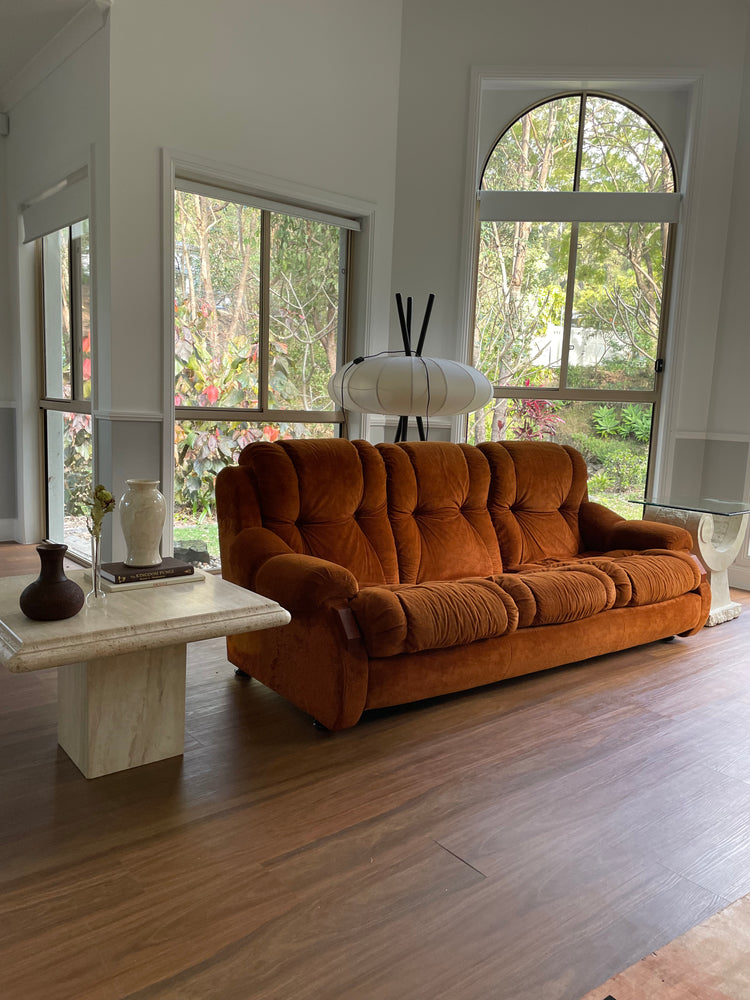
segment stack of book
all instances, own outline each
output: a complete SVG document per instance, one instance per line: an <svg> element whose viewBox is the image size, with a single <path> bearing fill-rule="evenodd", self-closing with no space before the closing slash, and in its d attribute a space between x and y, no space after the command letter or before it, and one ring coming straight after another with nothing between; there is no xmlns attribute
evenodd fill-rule
<svg viewBox="0 0 750 1000"><path fill-rule="evenodd" d="M192 564L170 557L164 557L158 565L143 567L130 566L122 562L103 563L101 567L101 577L106 589L111 591L172 584L203 582L204 574L200 571L196 571Z"/></svg>

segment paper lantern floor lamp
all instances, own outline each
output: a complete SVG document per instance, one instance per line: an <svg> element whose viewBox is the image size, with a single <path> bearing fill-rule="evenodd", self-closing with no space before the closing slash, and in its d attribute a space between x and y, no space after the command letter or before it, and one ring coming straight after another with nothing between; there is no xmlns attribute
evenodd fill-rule
<svg viewBox="0 0 750 1000"><path fill-rule="evenodd" d="M385 353L356 359L339 369L329 380L328 389L330 396L343 408L363 412L400 416L395 442L406 440L409 416L415 417L420 440L426 440L425 422L431 417L473 412L487 404L493 393L490 381L475 368L452 360L422 356L422 352L435 296L429 296L416 347L412 349L412 298L408 296L405 311L401 294L397 292L396 301L404 349L404 355Z"/></svg>

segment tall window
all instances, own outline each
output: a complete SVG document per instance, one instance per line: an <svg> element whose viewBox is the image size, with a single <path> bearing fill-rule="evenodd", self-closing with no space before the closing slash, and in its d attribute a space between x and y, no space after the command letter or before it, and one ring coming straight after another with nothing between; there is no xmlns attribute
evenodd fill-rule
<svg viewBox="0 0 750 1000"><path fill-rule="evenodd" d="M327 393L327 382L344 354L349 234L360 227L356 221L294 208L180 181L174 204L175 419L175 552L198 562L218 560L213 483L218 470L237 459L239 451L251 441L339 435L342 417Z"/></svg>
<svg viewBox="0 0 750 1000"><path fill-rule="evenodd" d="M41 408L43 412L46 467L47 519L46 531L48 539L66 542L72 551L88 557L89 542L85 524L86 500L91 490L92 468L91 403L91 293L89 231L88 219L53 232L40 239L43 296L43 359Z"/></svg>
<svg viewBox="0 0 750 1000"><path fill-rule="evenodd" d="M590 468L590 493L632 518L640 512L626 500L645 488L650 441L659 395L668 262L679 205L673 165L665 142L644 116L620 101L595 94L579 93L551 100L527 111L503 133L487 159L482 176L473 362L493 381L496 395L486 409L472 416L469 439L546 439L574 445L582 451Z"/></svg>

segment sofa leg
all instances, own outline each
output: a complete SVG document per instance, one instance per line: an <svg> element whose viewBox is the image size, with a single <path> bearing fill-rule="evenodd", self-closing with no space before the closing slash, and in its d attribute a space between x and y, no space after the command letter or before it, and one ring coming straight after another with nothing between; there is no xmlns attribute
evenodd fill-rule
<svg viewBox="0 0 750 1000"><path fill-rule="evenodd" d="M235 678L242 680L251 680L252 676L247 673L239 668L235 668Z"/></svg>
<svg viewBox="0 0 750 1000"><path fill-rule="evenodd" d="M327 733L332 732L325 725L318 720L314 718L312 721L313 727L317 730L321 732Z"/></svg>
<svg viewBox="0 0 750 1000"><path fill-rule="evenodd" d="M666 643L674 641L676 637L676 635L672 635L670 636L664 637L661 641Z"/></svg>

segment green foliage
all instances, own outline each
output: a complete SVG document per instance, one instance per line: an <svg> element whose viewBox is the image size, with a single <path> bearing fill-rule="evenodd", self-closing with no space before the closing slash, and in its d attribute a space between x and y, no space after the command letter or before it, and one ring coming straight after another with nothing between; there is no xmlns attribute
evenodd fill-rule
<svg viewBox="0 0 750 1000"><path fill-rule="evenodd" d="M632 403L626 405L618 411L618 407L614 406L601 405L593 412L593 420L597 433L604 438L619 436L623 438L632 438L640 442L646 443L650 440L651 430L651 407Z"/></svg>
<svg viewBox="0 0 750 1000"><path fill-rule="evenodd" d="M605 466L619 450L623 443L616 439L604 439L592 433L578 433L572 434L571 444L581 452L588 466L593 467Z"/></svg>
<svg viewBox="0 0 750 1000"><path fill-rule="evenodd" d="M641 492L646 481L647 467L647 452L642 449L637 449L626 445L613 459L607 466L607 473L612 479L617 492Z"/></svg>
<svg viewBox="0 0 750 1000"><path fill-rule="evenodd" d="M589 477L588 484L589 494L592 496L599 494L612 492L613 487L612 478L608 475L606 471L601 471Z"/></svg>
<svg viewBox="0 0 750 1000"><path fill-rule="evenodd" d="M650 408L644 408L635 404L627 404L622 411L622 431L623 437L630 436L641 442L649 442L651 434L651 417Z"/></svg>
<svg viewBox="0 0 750 1000"><path fill-rule="evenodd" d="M620 431L620 421L614 408L606 405L602 405L595 410L593 416L594 425L598 434L604 438L612 437L618 435Z"/></svg>
<svg viewBox="0 0 750 1000"><path fill-rule="evenodd" d="M573 445L580 450L590 470L589 481L589 492L591 496L598 494L636 493L643 491L647 473L648 449L635 441L618 438L602 438L594 435L576 434L573 438Z"/></svg>
<svg viewBox="0 0 750 1000"><path fill-rule="evenodd" d="M84 516L90 513L90 487L92 475L91 415L87 414L74 414L71 418L65 420L63 433L64 451L64 511L66 516Z"/></svg>

